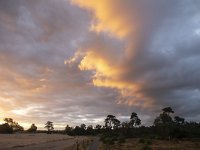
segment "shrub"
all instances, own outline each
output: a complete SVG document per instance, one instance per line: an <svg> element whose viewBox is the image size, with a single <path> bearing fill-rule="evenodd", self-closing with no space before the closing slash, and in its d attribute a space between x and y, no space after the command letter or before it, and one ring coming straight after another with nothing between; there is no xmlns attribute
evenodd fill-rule
<svg viewBox="0 0 200 150"><path fill-rule="evenodd" d="M152 150L152 148L150 146L146 145L144 147L143 146L141 150Z"/></svg>
<svg viewBox="0 0 200 150"><path fill-rule="evenodd" d="M151 140L147 140L146 143L148 145L152 145L153 142Z"/></svg>
<svg viewBox="0 0 200 150"><path fill-rule="evenodd" d="M118 143L123 143L127 140L123 137L120 137L118 140Z"/></svg>
<svg viewBox="0 0 200 150"><path fill-rule="evenodd" d="M139 141L137 142L141 143L145 143L145 140L143 139L139 139Z"/></svg>
<svg viewBox="0 0 200 150"><path fill-rule="evenodd" d="M108 138L107 141L109 145L113 145L115 140L112 138Z"/></svg>
<svg viewBox="0 0 200 150"><path fill-rule="evenodd" d="M6 134L10 134L13 133L13 128L8 125L10 124L7 123L3 123L5 124L0 125L0 133Z"/></svg>

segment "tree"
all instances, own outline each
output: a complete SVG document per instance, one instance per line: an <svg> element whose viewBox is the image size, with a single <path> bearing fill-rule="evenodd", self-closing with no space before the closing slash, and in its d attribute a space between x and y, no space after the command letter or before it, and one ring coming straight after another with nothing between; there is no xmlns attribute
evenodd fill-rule
<svg viewBox="0 0 200 150"><path fill-rule="evenodd" d="M113 121L113 127L114 129L118 129L120 125L120 121L118 119L114 118Z"/></svg>
<svg viewBox="0 0 200 150"><path fill-rule="evenodd" d="M10 126L8 123L3 123L5 124L1 124L0 127L0 133L5 134L9 134L13 133L13 128L11 127Z"/></svg>
<svg viewBox="0 0 200 150"><path fill-rule="evenodd" d="M100 133L102 128L102 126L98 124L95 126L95 129L96 133Z"/></svg>
<svg viewBox="0 0 200 150"><path fill-rule="evenodd" d="M48 122L46 123L44 128L48 128L47 129L48 132L46 133L50 134L51 134L51 133L54 129L53 124L54 123L50 121L46 121Z"/></svg>
<svg viewBox="0 0 200 150"><path fill-rule="evenodd" d="M95 128L95 129L100 130L102 126L98 124L97 124Z"/></svg>
<svg viewBox="0 0 200 150"><path fill-rule="evenodd" d="M11 126L13 126L14 122L12 118L5 118L4 121Z"/></svg>
<svg viewBox="0 0 200 150"><path fill-rule="evenodd" d="M169 114L163 113L161 114L155 119L154 124L154 125L158 126L159 125L169 125L173 123L173 121L171 117L172 116L167 115Z"/></svg>
<svg viewBox="0 0 200 150"><path fill-rule="evenodd" d="M25 129L21 126L11 118L5 118L4 121L12 128L14 132L22 131Z"/></svg>
<svg viewBox="0 0 200 150"><path fill-rule="evenodd" d="M137 114L138 113L133 112L131 115L130 119L130 123L129 123L131 127L135 127L140 125L141 123L141 121Z"/></svg>
<svg viewBox="0 0 200 150"><path fill-rule="evenodd" d="M126 121L127 122L122 122L121 126L122 124L122 128L126 128L126 129L130 127L130 123Z"/></svg>
<svg viewBox="0 0 200 150"><path fill-rule="evenodd" d="M185 119L178 116L175 116L174 119L175 123L179 125L184 124L185 120Z"/></svg>
<svg viewBox="0 0 200 150"><path fill-rule="evenodd" d="M85 124L81 124L80 127L85 130L86 129L86 125Z"/></svg>
<svg viewBox="0 0 200 150"><path fill-rule="evenodd" d="M109 129L113 129L112 128L114 124L113 125L113 120L117 118L116 117L112 115L108 115L104 122L105 122L105 127Z"/></svg>
<svg viewBox="0 0 200 150"><path fill-rule="evenodd" d="M12 127L14 132L19 132L24 131L24 128L16 122L15 121Z"/></svg>
<svg viewBox="0 0 200 150"><path fill-rule="evenodd" d="M157 117L156 118L154 121L154 125L156 126L157 132L159 134L163 137L167 137L167 135L170 139L172 137L171 132L172 134L173 128L174 123L171 116L170 115L171 113L175 113L174 112L171 108L172 107L167 107L161 110L164 111Z"/></svg>
<svg viewBox="0 0 200 150"><path fill-rule="evenodd" d="M72 131L72 126L71 128L68 124L65 128L65 134L66 132L69 136L70 135Z"/></svg>
<svg viewBox="0 0 200 150"><path fill-rule="evenodd" d="M89 130L94 128L92 127L94 126L90 125L87 127L87 131L89 128Z"/></svg>
<svg viewBox="0 0 200 150"><path fill-rule="evenodd" d="M174 113L174 112L171 107L166 107L162 109L163 113L166 114L170 115L170 113Z"/></svg>
<svg viewBox="0 0 200 150"><path fill-rule="evenodd" d="M92 125L91 125L90 124L87 128L87 134L92 135L94 134L93 130L94 132L93 127Z"/></svg>
<svg viewBox="0 0 200 150"><path fill-rule="evenodd" d="M29 129L26 131L33 133L37 131L37 126L33 123Z"/></svg>
<svg viewBox="0 0 200 150"><path fill-rule="evenodd" d="M85 129L82 128L78 126L77 125L74 129L75 136L76 135L84 135L85 133Z"/></svg>
<svg viewBox="0 0 200 150"><path fill-rule="evenodd" d="M170 115L171 113L175 113L174 112L171 107L167 107L162 109L163 112L155 119L154 124L154 125L158 126L156 125L170 125L174 122L173 121Z"/></svg>

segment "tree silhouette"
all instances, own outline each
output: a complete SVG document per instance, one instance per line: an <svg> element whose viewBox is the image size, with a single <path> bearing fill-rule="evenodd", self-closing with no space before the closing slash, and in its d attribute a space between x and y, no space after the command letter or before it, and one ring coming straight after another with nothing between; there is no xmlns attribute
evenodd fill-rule
<svg viewBox="0 0 200 150"><path fill-rule="evenodd" d="M169 125L173 123L173 121L171 117L172 116L167 115L169 114L163 113L161 114L155 119L154 124L154 125L158 126L156 125Z"/></svg>
<svg viewBox="0 0 200 150"><path fill-rule="evenodd" d="M116 117L112 115L108 115L104 122L105 122L105 127L109 129L113 129L112 128L114 124L113 120L114 121L115 118L116 120Z"/></svg>
<svg viewBox="0 0 200 150"><path fill-rule="evenodd" d="M69 136L70 135L72 131L72 126L71 128L68 124L65 128L65 134L66 132Z"/></svg>
<svg viewBox="0 0 200 150"><path fill-rule="evenodd" d="M174 113L174 112L171 107L166 107L165 109L164 107L158 117L157 116L155 120L153 126L140 126L141 122L141 121L137 114L134 111L131 115L130 118L131 119L124 122L120 123L120 119L119 121L114 115L108 115L105 119L105 126L102 127L101 125L97 124L94 129L92 125L87 126L87 128L85 124L81 124L80 126L76 126L75 128L70 127L67 125L64 133L67 133L69 135L101 135L100 139L108 144L108 143L112 143L116 140L128 138L142 138L146 137L148 138L157 137L161 139L174 139L179 138L177 139L186 138L200 138L200 123L194 122L185 122L184 118L183 118L176 116L172 120L171 114ZM8 122L12 122L12 120L7 118ZM64 131L60 132L58 133L63 133L63 132Z"/></svg>
<svg viewBox="0 0 200 150"><path fill-rule="evenodd" d="M166 114L170 115L170 113L174 113L174 112L171 107L166 107L162 109L163 113Z"/></svg>
<svg viewBox="0 0 200 150"><path fill-rule="evenodd" d="M185 120L185 119L178 116L175 116L174 119L175 123L180 124L178 125L184 124Z"/></svg>
<svg viewBox="0 0 200 150"><path fill-rule="evenodd" d="M113 121L113 127L114 129L118 129L120 125L120 121L118 119L114 118Z"/></svg>
<svg viewBox="0 0 200 150"><path fill-rule="evenodd" d="M95 128L95 129L99 130L103 127L101 125L97 124Z"/></svg>
<svg viewBox="0 0 200 150"><path fill-rule="evenodd" d="M138 113L133 112L131 115L129 124L130 124L131 127L139 126L141 123L141 121L137 114Z"/></svg>
<svg viewBox="0 0 200 150"><path fill-rule="evenodd" d="M167 107L162 109L163 112L157 117L156 118L154 121L154 126L155 124L158 134L159 134L163 137L164 137L168 136L169 140L172 136L173 128L174 123L171 116L170 115L171 113L175 113L174 112L171 107Z"/></svg>
<svg viewBox="0 0 200 150"><path fill-rule="evenodd" d="M22 131L25 129L21 126L11 118L5 118L4 121L12 128L14 132Z"/></svg>
<svg viewBox="0 0 200 150"><path fill-rule="evenodd" d="M3 120L11 126L15 123L14 122L12 118L6 118Z"/></svg>
<svg viewBox="0 0 200 150"><path fill-rule="evenodd" d="M77 126L74 128L74 131L75 135L85 135L85 127L81 127Z"/></svg>
<svg viewBox="0 0 200 150"><path fill-rule="evenodd" d="M54 123L50 121L46 121L48 122L46 123L44 128L48 128L47 129L48 132L46 133L51 134L54 129L53 124Z"/></svg>
<svg viewBox="0 0 200 150"><path fill-rule="evenodd" d="M154 124L155 125L169 125L173 123L173 121L170 115L171 113L175 113L174 112L171 107L167 107L162 109L163 112L155 119Z"/></svg>
<svg viewBox="0 0 200 150"><path fill-rule="evenodd" d="M90 130L94 128L92 127L94 126L90 125L87 127L87 130Z"/></svg>
<svg viewBox="0 0 200 150"><path fill-rule="evenodd" d="M11 127L10 126L8 123L3 123L5 124L1 124L0 127L0 133L6 134L10 134L13 133L13 128Z"/></svg>
<svg viewBox="0 0 200 150"><path fill-rule="evenodd" d="M87 128L87 134L89 135L93 135L94 134L93 130L93 126L91 125L90 124Z"/></svg>
<svg viewBox="0 0 200 150"><path fill-rule="evenodd" d="M26 131L33 133L35 133L37 130L37 126L33 123L29 129Z"/></svg>
<svg viewBox="0 0 200 150"><path fill-rule="evenodd" d="M123 122L122 122L121 126L123 127L121 128L126 128L126 129L130 127L130 123L127 121Z"/></svg>
<svg viewBox="0 0 200 150"><path fill-rule="evenodd" d="M80 127L85 130L86 130L86 125L85 124L81 124Z"/></svg>

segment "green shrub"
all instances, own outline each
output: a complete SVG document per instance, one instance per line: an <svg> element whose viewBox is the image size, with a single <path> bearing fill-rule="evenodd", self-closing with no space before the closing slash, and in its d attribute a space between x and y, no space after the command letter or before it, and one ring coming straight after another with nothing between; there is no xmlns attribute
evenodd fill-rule
<svg viewBox="0 0 200 150"><path fill-rule="evenodd" d="M108 140L108 144L111 145L115 144L114 143L114 139L110 138Z"/></svg>
<svg viewBox="0 0 200 150"><path fill-rule="evenodd" d="M137 142L141 143L145 143L145 140L143 139L139 139L139 141Z"/></svg>
<svg viewBox="0 0 200 150"><path fill-rule="evenodd" d="M152 150L152 148L150 146L146 145L144 146L143 146L141 150Z"/></svg>
<svg viewBox="0 0 200 150"><path fill-rule="evenodd" d="M123 137L122 137L118 139L118 143L125 143L126 139Z"/></svg>
<svg viewBox="0 0 200 150"><path fill-rule="evenodd" d="M152 145L153 142L151 140L147 140L146 143L148 145Z"/></svg>
<svg viewBox="0 0 200 150"><path fill-rule="evenodd" d="M118 138L114 136L110 138L114 141L117 141L118 139Z"/></svg>

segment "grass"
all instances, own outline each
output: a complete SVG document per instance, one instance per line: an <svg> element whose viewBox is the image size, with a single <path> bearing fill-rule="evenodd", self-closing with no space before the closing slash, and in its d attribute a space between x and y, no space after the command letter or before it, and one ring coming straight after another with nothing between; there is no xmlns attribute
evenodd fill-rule
<svg viewBox="0 0 200 150"><path fill-rule="evenodd" d="M126 139L126 141L125 142L120 144L116 142L112 145L110 145L110 149L113 150L149 150L199 150L200 148L200 141L188 141L190 140L176 142L172 141L163 140L149 139ZM99 147L99 150L105 150L105 144L101 143Z"/></svg>
<svg viewBox="0 0 200 150"><path fill-rule="evenodd" d="M87 150L89 145L93 140L91 137L85 137L84 139L80 140L77 139L74 145L71 149L76 150Z"/></svg>

